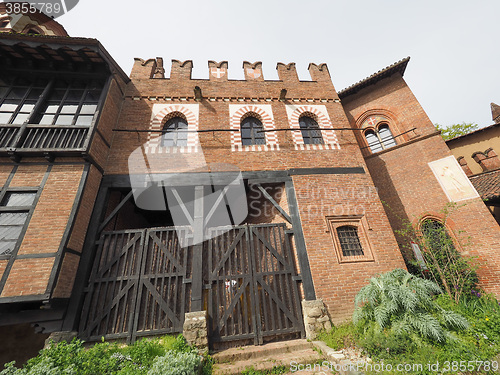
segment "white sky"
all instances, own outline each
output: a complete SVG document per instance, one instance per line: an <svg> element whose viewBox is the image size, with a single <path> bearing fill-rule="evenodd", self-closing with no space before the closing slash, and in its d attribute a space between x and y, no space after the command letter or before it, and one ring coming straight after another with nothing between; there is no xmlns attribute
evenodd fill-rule
<svg viewBox="0 0 500 375"><path fill-rule="evenodd" d="M276 62L295 62L300 79L309 80L308 63L327 63L334 85L338 91L407 56L412 56L405 74L406 81L433 122L448 126L454 123L475 122L482 127L492 124L490 102L500 103L500 0L425 0L413 1L391 0L334 0L284 1L192 0L188 1L156 0L128 1L82 0L72 11L58 19L70 35L97 38L128 75L135 57L144 58L163 57L168 75L171 59L194 60L193 78L208 78L208 60L229 61L229 79L243 79L242 61L263 61L264 79L277 79Z"/></svg>

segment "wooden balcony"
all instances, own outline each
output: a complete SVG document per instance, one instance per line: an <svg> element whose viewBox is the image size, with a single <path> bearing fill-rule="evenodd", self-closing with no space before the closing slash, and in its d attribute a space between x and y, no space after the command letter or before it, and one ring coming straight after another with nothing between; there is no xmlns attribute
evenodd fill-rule
<svg viewBox="0 0 500 375"><path fill-rule="evenodd" d="M87 151L90 132L91 127L72 125L65 126L51 125L28 124L26 125L0 125L0 155L5 153L23 155L56 154L66 155L73 154L78 154Z"/></svg>

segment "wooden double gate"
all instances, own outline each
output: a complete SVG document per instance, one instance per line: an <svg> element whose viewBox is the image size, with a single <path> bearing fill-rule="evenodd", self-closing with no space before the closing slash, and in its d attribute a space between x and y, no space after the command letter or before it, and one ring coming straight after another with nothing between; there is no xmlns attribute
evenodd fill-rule
<svg viewBox="0 0 500 375"><path fill-rule="evenodd" d="M284 224L241 225L230 228L211 228L207 230L207 241L203 243L203 269L193 270L192 263L194 246L181 247L177 235L191 236L190 229L158 228L109 232L103 233L99 241L92 272L86 290L86 295L80 322L80 338L91 341L106 339L125 338L133 343L138 337L181 332L185 313L191 309L191 290L193 273L203 276L203 304L209 315L209 337L212 348L252 342L258 344L271 340L304 336L296 265L289 235Z"/></svg>

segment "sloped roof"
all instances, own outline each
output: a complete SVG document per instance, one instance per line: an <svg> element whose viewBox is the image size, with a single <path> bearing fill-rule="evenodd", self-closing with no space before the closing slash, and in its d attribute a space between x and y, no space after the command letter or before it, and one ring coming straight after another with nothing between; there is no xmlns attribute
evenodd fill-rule
<svg viewBox="0 0 500 375"><path fill-rule="evenodd" d="M483 200L487 200L496 198L500 198L500 170L495 170L476 175L470 177L470 180L476 189Z"/></svg>
<svg viewBox="0 0 500 375"><path fill-rule="evenodd" d="M382 79L390 76L396 73L400 73L402 77L403 76L407 65L411 57L407 57L385 68L354 84L338 92L338 94L341 99L356 93L361 90L361 89L374 84Z"/></svg>

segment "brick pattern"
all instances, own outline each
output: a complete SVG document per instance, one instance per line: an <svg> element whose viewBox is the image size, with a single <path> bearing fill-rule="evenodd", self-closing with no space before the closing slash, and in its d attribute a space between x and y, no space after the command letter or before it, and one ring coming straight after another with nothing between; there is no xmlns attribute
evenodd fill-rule
<svg viewBox="0 0 500 375"><path fill-rule="evenodd" d="M74 254L70 253L65 253L64 258L62 262L61 269L52 297L55 298L69 298L71 294L77 271L80 257Z"/></svg>
<svg viewBox="0 0 500 375"><path fill-rule="evenodd" d="M29 295L40 295L46 292L50 274L54 264L54 258L42 258L40 259L19 259L15 261L9 274L9 276L0 297L26 296Z"/></svg>
<svg viewBox="0 0 500 375"><path fill-rule="evenodd" d="M81 203L76 217L74 226L68 242L67 247L80 253L82 250L88 226L94 206L94 204L98 191L100 183L102 177L100 173L96 168L92 166L89 172L86 185L82 195Z"/></svg>
<svg viewBox="0 0 500 375"><path fill-rule="evenodd" d="M331 128L333 127L325 107L324 105L319 106L307 105L303 105L301 106L288 106L288 108L293 107L293 112L289 116L289 120L290 128L298 130L296 131L292 131L292 135L296 149L307 150L314 149L312 150L333 149L340 149L340 145L334 130L320 130L323 138L324 144L304 144L303 138L300 129L299 120L303 115L307 115L313 118L318 124L319 128Z"/></svg>
<svg viewBox="0 0 500 375"><path fill-rule="evenodd" d="M233 110L234 112L230 119L230 128L236 131L231 132L231 147L232 151L268 151L279 150L279 146L277 132L265 132L266 145L259 145L243 146L242 144L240 127L241 125L241 121L248 116L252 115L258 118L262 123L265 130L272 130L276 129L272 112L270 105L230 105L230 111Z"/></svg>
<svg viewBox="0 0 500 375"><path fill-rule="evenodd" d="M63 234L68 224L68 220L73 206L80 181L82 177L83 165L61 165L59 166L53 166L49 176L29 224L18 254L29 254L54 253L58 251ZM14 276L10 275L9 279Z"/></svg>

